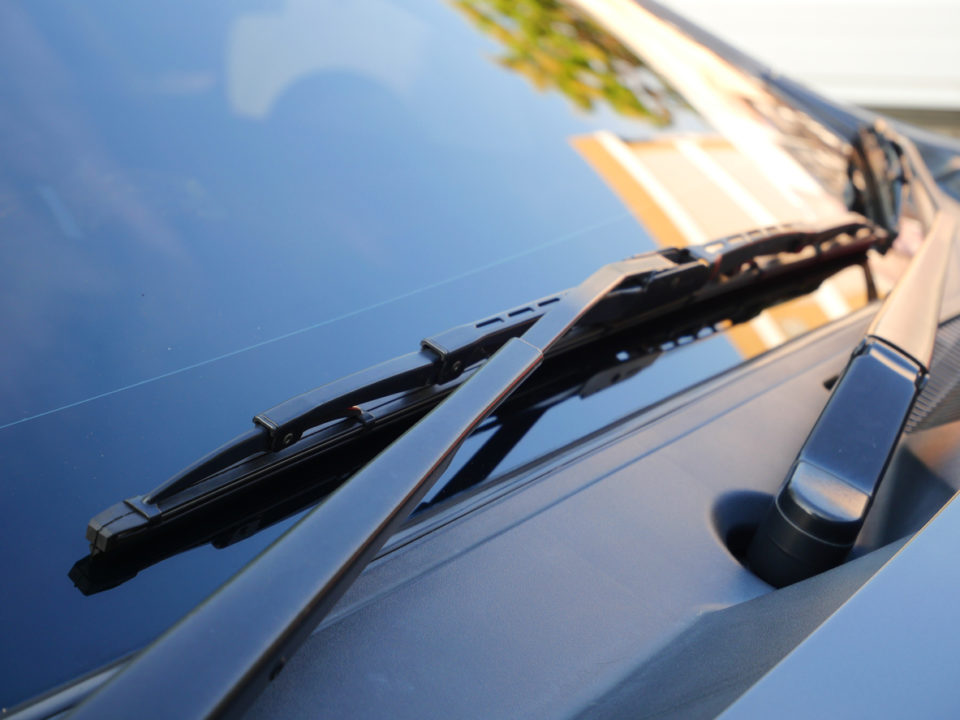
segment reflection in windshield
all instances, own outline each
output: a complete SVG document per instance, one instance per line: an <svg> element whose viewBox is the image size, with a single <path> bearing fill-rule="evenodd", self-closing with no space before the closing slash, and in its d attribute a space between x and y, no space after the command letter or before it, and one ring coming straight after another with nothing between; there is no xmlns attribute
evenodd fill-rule
<svg viewBox="0 0 960 720"><path fill-rule="evenodd" d="M726 138L710 134L693 134L634 142L603 131L571 139L574 146L617 195L661 247L684 247L755 228L798 220L799 209L791 202L789 189L770 183L757 165ZM864 306L869 300L862 274L851 268L824 281L815 292L763 311L754 318L728 330L727 336L745 360ZM892 281L883 272L883 263L875 258L882 292L887 292Z"/></svg>
<svg viewBox="0 0 960 720"><path fill-rule="evenodd" d="M671 123L671 103L680 104L679 96L637 56L662 42L670 43L686 63L681 69L662 57L655 58L667 72L672 72L700 109L734 131L738 142L711 132L674 133L651 139L605 129L569 138L570 144L599 175L660 247L683 247L759 227L808 219L825 210L836 211L843 193L846 160L840 142L825 132L816 132L816 121L791 109L699 49L691 53L689 41L661 29L656 36L643 19L627 14L636 31L622 42L604 30L587 13L619 12L617 1L599 0L583 3L583 9L557 0L453 0L453 5L470 18L475 26L505 47L495 61L527 78L538 89L560 91L579 108L592 109L603 102L622 115L644 119L661 126ZM745 359L863 306L869 300L858 273L845 273L824 283L816 293L759 316L729 332L729 339ZM688 70L699 67L729 91L720 93ZM890 287L880 269L881 291Z"/></svg>
<svg viewBox="0 0 960 720"><path fill-rule="evenodd" d="M359 0L347 3L334 1L288 0L280 13L249 13L241 15L232 22L227 47L226 70L228 99L234 112L252 118L265 118L279 98L298 81L323 71L349 70L401 95L412 85L420 71L426 28L421 20L401 7L381 0ZM366 31L359 35L349 31L362 24ZM390 63L382 63L382 53L389 51Z"/></svg>
<svg viewBox="0 0 960 720"><path fill-rule="evenodd" d="M658 126L667 126L671 121L670 103L676 105L682 102L677 94L671 91L625 46L574 7L556 0L454 0L453 5L463 12L479 29L493 37L506 47L496 59L499 64L524 76L539 90L553 89L562 93L579 108L590 111L598 103L605 103L622 115L647 120Z"/></svg>

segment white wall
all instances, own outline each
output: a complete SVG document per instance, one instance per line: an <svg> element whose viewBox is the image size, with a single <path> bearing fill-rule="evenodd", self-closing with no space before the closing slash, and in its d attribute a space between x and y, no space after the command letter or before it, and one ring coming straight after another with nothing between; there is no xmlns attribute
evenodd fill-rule
<svg viewBox="0 0 960 720"><path fill-rule="evenodd" d="M838 0L834 2L786 0L661 0L664 4L777 69L836 98L863 105L960 111L960 0Z"/></svg>

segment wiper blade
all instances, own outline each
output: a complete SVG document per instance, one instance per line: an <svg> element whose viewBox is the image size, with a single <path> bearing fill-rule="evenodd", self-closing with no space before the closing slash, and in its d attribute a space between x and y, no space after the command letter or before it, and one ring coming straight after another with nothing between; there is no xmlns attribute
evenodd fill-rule
<svg viewBox="0 0 960 720"><path fill-rule="evenodd" d="M607 265L554 302L522 335L509 338L470 378L315 509L309 513L223 587L139 655L74 713L75 717L110 717L122 715L148 697L154 714L175 717L212 717L241 712L283 665L442 474L465 438L534 371L551 349L609 296L619 291L678 299L670 293L675 277L682 286L690 276L678 270L678 263L661 252ZM846 244L831 228L817 227L812 232L784 233L786 249L796 251L814 238L824 254L869 246L875 240L856 233ZM724 286L721 248L700 248L682 256L691 259L704 252L712 262L694 261L697 282L704 290ZM759 258L747 258L728 281L749 272L763 272ZM868 233L874 229L860 218L845 217L838 227L855 227ZM771 261L766 267L773 271L784 263ZM197 652L197 638L203 638L203 652Z"/></svg>
<svg viewBox="0 0 960 720"><path fill-rule="evenodd" d="M155 529L222 500L261 480L278 464L287 466L363 435L366 428L400 420L435 406L512 338L519 337L573 297L583 295L578 287L473 323L460 326L421 341L421 351L407 354L295 397L253 418L255 427L205 457L149 493L124 500L97 514L88 524L87 537L93 553L113 551ZM890 234L855 213L847 213L826 224L792 223L755 230L687 248L657 251L625 261L635 267L619 285L603 293L546 351L548 355L565 352L617 330L703 299L729 293L765 278L873 248L885 248Z"/></svg>
<svg viewBox="0 0 960 720"><path fill-rule="evenodd" d="M864 253L840 258L801 271L778 275L761 282L644 321L608 331L601 336L560 353L551 353L535 374L522 385L478 431L491 430L490 435L455 474L445 480L442 488L418 507L410 522L416 522L443 507L454 495L461 497L479 486L486 488L511 476L493 472L544 412L574 396L587 397L629 380L672 349L717 332L718 328L747 322L774 305L813 293L824 280L853 265L861 267L868 290L872 279ZM84 595L106 591L135 577L141 570L175 555L208 543L217 548L227 547L320 502L428 411L435 395L420 392L416 408L411 399L397 399L369 406L368 414L381 419L366 424L345 420L302 440L303 449L287 449L302 459L281 463L264 458L265 467L253 480L247 463L218 476L227 485L231 474L248 478L230 497L221 496L192 513L181 513L179 520L153 524L108 552L94 552L77 561L68 574ZM411 408L409 413L399 413L402 406Z"/></svg>

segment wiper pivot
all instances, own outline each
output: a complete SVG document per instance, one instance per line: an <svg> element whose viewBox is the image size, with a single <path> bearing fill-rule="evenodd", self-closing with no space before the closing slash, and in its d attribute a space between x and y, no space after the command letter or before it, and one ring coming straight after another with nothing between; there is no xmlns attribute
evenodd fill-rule
<svg viewBox="0 0 960 720"><path fill-rule="evenodd" d="M941 299L956 227L950 216L938 212L940 198L913 147L905 142L901 147L876 130L860 134L874 186L870 192L877 220L888 225L891 238L900 224L901 185L907 172L915 172L910 185L915 207L932 215L924 243L876 315L864 339L852 355L750 545L747 560L753 572L777 588L807 578L841 563L854 545L914 403L927 378L939 321ZM900 165L901 151L913 157L908 165Z"/></svg>
<svg viewBox="0 0 960 720"><path fill-rule="evenodd" d="M748 563L754 571L773 586L782 587L840 564L852 549L915 400L926 380L926 367L883 340L870 337L857 349L792 467L787 480L759 528L748 552Z"/></svg>

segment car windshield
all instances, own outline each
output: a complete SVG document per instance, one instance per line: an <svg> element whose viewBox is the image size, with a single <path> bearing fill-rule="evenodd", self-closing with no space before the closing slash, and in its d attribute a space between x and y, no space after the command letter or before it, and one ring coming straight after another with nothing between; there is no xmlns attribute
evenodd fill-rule
<svg viewBox="0 0 960 720"><path fill-rule="evenodd" d="M453 0L310 2L123 3L100 0L70 6L41 0L0 5L0 451L5 459L0 504L4 506L0 662L5 669L0 706L8 707L137 649L190 609L278 535L292 519L222 550L205 545L151 568L117 590L84 597L66 573L87 550L82 530L96 511L159 483L247 426L250 416L295 394L415 348L420 338L576 284L602 264L659 247L690 244L771 223L808 219L842 206L845 157L799 118L742 87L733 105L718 104L740 80L732 74L698 85L669 63L656 66L633 45L665 43L669 37L640 38L633 44L604 30L592 2ZM547 413L501 468L550 449L866 303L862 271L854 271L809 297L679 351L632 379L631 391ZM709 88L721 80L731 86L714 97Z"/></svg>

